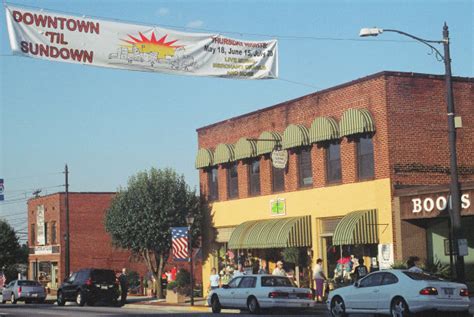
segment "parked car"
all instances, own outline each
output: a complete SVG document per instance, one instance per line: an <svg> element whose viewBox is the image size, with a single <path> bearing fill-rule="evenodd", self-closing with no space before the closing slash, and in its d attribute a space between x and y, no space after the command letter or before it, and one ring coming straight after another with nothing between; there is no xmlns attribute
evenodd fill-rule
<svg viewBox="0 0 474 317"><path fill-rule="evenodd" d="M244 275L233 278L228 285L212 290L209 294L208 299L208 303L212 308L212 313L220 313L221 309L226 308L247 309L252 313L257 313L262 309L285 308L294 308L303 309L313 307L315 303L310 289L297 287L286 277L267 275Z"/></svg>
<svg viewBox="0 0 474 317"><path fill-rule="evenodd" d="M350 313L390 314L395 317L403 317L413 313L431 310L435 311L464 313L468 316L469 302L469 293L466 285L447 281L425 273L416 273L405 270L385 270L372 273L352 285L333 290L329 294L327 305L333 317L343 317Z"/></svg>
<svg viewBox="0 0 474 317"><path fill-rule="evenodd" d="M2 303L4 304L8 299L12 304L16 304L18 300L27 303L33 302L44 303L47 294L45 288L41 284L36 281L30 280L12 280L8 285L3 288L2 293Z"/></svg>
<svg viewBox="0 0 474 317"><path fill-rule="evenodd" d="M86 269L82 269L71 274L70 277L65 280L57 291L57 302L58 306L64 306L67 301L75 301L80 306L84 306L86 303L91 306L100 301L104 301L113 304L117 304L117 299L119 295L118 286L118 282L114 271L106 269L97 269L90 268Z"/></svg>

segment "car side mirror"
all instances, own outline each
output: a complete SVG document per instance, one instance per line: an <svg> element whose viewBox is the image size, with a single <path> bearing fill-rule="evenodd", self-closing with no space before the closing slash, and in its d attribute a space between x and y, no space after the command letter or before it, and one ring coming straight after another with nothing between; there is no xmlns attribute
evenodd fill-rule
<svg viewBox="0 0 474 317"><path fill-rule="evenodd" d="M223 286L222 284L222 288L227 289L231 288L230 287L228 284L224 284Z"/></svg>
<svg viewBox="0 0 474 317"><path fill-rule="evenodd" d="M354 287L359 288L360 286L359 280L358 282L357 280L354 284Z"/></svg>

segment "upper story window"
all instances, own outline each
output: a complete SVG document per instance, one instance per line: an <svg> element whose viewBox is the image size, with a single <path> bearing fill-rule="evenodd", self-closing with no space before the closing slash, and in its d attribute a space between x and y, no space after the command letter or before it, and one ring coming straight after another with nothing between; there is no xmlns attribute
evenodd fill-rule
<svg viewBox="0 0 474 317"><path fill-rule="evenodd" d="M209 201L213 201L218 200L218 167L216 166L217 167L213 167L207 171L208 177L208 197Z"/></svg>
<svg viewBox="0 0 474 317"><path fill-rule="evenodd" d="M358 175L359 179L366 179L374 177L374 160L373 143L372 138L366 136L360 138L357 142L357 153L358 171Z"/></svg>
<svg viewBox="0 0 474 317"><path fill-rule="evenodd" d="M302 149L297 155L298 166L299 174L299 187L308 187L312 186L313 182L312 173L311 150L311 147L307 149Z"/></svg>
<svg viewBox="0 0 474 317"><path fill-rule="evenodd" d="M236 198L239 196L238 185L238 171L237 167L238 165L236 161L235 163L231 163L227 169L227 176L228 194L228 198Z"/></svg>
<svg viewBox="0 0 474 317"><path fill-rule="evenodd" d="M35 226L36 226L35 224L31 224L31 228L30 233L31 233L30 240L31 238L30 243L32 246L36 245L36 235Z"/></svg>
<svg viewBox="0 0 474 317"><path fill-rule="evenodd" d="M329 183L336 182L340 182L342 178L341 167L340 145L338 142L334 144L330 144L326 150L326 164L327 182Z"/></svg>
<svg viewBox="0 0 474 317"><path fill-rule="evenodd" d="M259 195L260 193L260 162L258 159L253 161L249 165L249 191L250 195Z"/></svg>
<svg viewBox="0 0 474 317"><path fill-rule="evenodd" d="M52 222L51 225L51 244L56 244L57 242L57 233L56 222Z"/></svg>
<svg viewBox="0 0 474 317"><path fill-rule="evenodd" d="M272 188L273 192L280 192L284 191L285 187L285 178L284 180L285 172L285 168L276 168L272 166Z"/></svg>
<svg viewBox="0 0 474 317"><path fill-rule="evenodd" d="M45 245L48 245L48 224L46 221L44 224L44 233L45 241Z"/></svg>

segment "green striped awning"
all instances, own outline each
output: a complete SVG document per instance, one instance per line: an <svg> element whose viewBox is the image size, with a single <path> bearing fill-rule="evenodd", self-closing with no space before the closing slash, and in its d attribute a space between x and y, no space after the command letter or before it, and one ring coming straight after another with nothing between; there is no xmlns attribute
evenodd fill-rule
<svg viewBox="0 0 474 317"><path fill-rule="evenodd" d="M220 143L222 144L218 144L215 150L214 155L214 164L219 164L231 162L235 160L234 155L234 145L230 144L224 144Z"/></svg>
<svg viewBox="0 0 474 317"><path fill-rule="evenodd" d="M235 154L235 160L238 160L247 158L256 157L257 155L257 148L256 141L252 140L248 140L247 138L241 138L235 145L235 151L234 156Z"/></svg>
<svg viewBox="0 0 474 317"><path fill-rule="evenodd" d="M345 136L356 134L371 132L375 132L375 125L372 117L370 113L367 109L354 109L353 108L346 110L343 114L339 124L340 137Z"/></svg>
<svg viewBox="0 0 474 317"><path fill-rule="evenodd" d="M369 244L378 244L377 213L375 209L373 210L364 210L351 212L342 218L335 229L333 237L333 245L346 245Z"/></svg>
<svg viewBox="0 0 474 317"><path fill-rule="evenodd" d="M282 149L287 149L301 146L305 146L310 144L309 139L309 131L305 126L298 124L299 125L291 124L285 129L283 136L282 143Z"/></svg>
<svg viewBox="0 0 474 317"><path fill-rule="evenodd" d="M235 228L230 237L228 244L229 249L258 249L273 248L302 247L311 246L311 221L310 216L304 216L302 217L280 218L275 219L252 221L245 222Z"/></svg>
<svg viewBox="0 0 474 317"><path fill-rule="evenodd" d="M281 144L282 137L281 137L280 133L272 131L266 131L261 133L259 137L259 141L257 141L257 155L267 154L272 152L276 144L279 143ZM276 140L274 141L260 141L262 140Z"/></svg>
<svg viewBox="0 0 474 317"><path fill-rule="evenodd" d="M317 117L313 122L310 128L309 133L309 137L310 143L313 143L338 139L339 137L339 129L338 124L335 119L328 117Z"/></svg>
<svg viewBox="0 0 474 317"><path fill-rule="evenodd" d="M195 162L195 168L198 169L207 167L213 165L213 154L211 150L203 148L202 148L198 150L198 151Z"/></svg>

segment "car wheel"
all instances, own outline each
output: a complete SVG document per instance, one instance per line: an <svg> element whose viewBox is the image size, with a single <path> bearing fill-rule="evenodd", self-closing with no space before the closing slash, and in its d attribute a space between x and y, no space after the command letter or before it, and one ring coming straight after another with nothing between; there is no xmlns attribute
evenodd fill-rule
<svg viewBox="0 0 474 317"><path fill-rule="evenodd" d="M42 298L38 300L38 304L44 304L45 302L45 298Z"/></svg>
<svg viewBox="0 0 474 317"><path fill-rule="evenodd" d="M12 292L11 298L11 302L12 304L16 304L17 302L17 301L14 294Z"/></svg>
<svg viewBox="0 0 474 317"><path fill-rule="evenodd" d="M258 314L260 311L260 307L256 298L252 296L252 297L249 298L247 302L247 307L250 313L253 314Z"/></svg>
<svg viewBox="0 0 474 317"><path fill-rule="evenodd" d="M211 298L211 302L212 312L215 313L220 313L222 308L218 297L217 295L213 295L212 300Z"/></svg>
<svg viewBox="0 0 474 317"><path fill-rule="evenodd" d="M392 317L406 317L410 315L408 306L405 300L401 297L397 297L392 300L392 301L390 309L390 313Z"/></svg>
<svg viewBox="0 0 474 317"><path fill-rule="evenodd" d="M64 306L66 302L61 291L60 290L57 294L57 305L60 306Z"/></svg>
<svg viewBox="0 0 474 317"><path fill-rule="evenodd" d="M83 295L82 291L79 290L76 295L76 304L79 306L84 306L85 304L85 299Z"/></svg>
<svg viewBox="0 0 474 317"><path fill-rule="evenodd" d="M347 316L344 302L342 298L338 296L335 296L331 302L330 311L332 316L335 317L345 317Z"/></svg>

